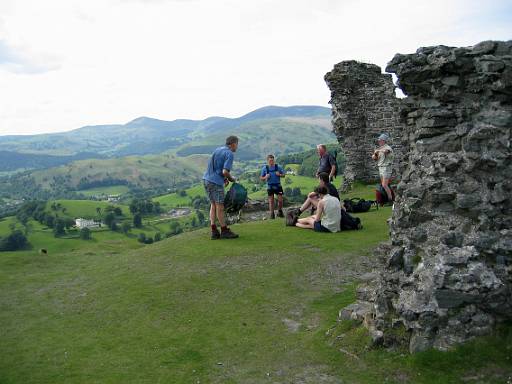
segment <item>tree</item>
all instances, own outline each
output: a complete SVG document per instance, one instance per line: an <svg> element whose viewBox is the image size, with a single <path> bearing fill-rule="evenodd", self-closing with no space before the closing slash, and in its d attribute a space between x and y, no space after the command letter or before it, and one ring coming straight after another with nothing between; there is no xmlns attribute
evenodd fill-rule
<svg viewBox="0 0 512 384"><path fill-rule="evenodd" d="M68 229L72 228L75 224L75 220L71 218L65 218L64 221L66 230L67 229Z"/></svg>
<svg viewBox="0 0 512 384"><path fill-rule="evenodd" d="M111 229L114 230L113 226L114 227L117 228L115 221L115 214L112 212L108 212L104 219L105 224Z"/></svg>
<svg viewBox="0 0 512 384"><path fill-rule="evenodd" d="M120 207L115 207L114 210L114 214L118 216L122 216L123 215L122 211Z"/></svg>
<svg viewBox="0 0 512 384"><path fill-rule="evenodd" d="M89 228L85 227L80 230L80 239L85 240L90 240L92 237L91 231Z"/></svg>
<svg viewBox="0 0 512 384"><path fill-rule="evenodd" d="M140 233L138 236L138 242L143 243L147 242L146 241L146 234L144 233Z"/></svg>
<svg viewBox="0 0 512 384"><path fill-rule="evenodd" d="M143 227L142 226L142 217L140 213L136 213L133 218L133 223L134 227L139 228Z"/></svg>
<svg viewBox="0 0 512 384"><path fill-rule="evenodd" d="M157 242L161 240L162 236L160 232L157 232L154 236L154 242Z"/></svg>
<svg viewBox="0 0 512 384"><path fill-rule="evenodd" d="M180 190L178 193L179 196L181 197L185 197L187 194L186 190Z"/></svg>
<svg viewBox="0 0 512 384"><path fill-rule="evenodd" d="M57 237L62 235L65 234L65 223L63 219L58 218L58 219L55 220L55 223L53 231L54 232L54 236Z"/></svg>
<svg viewBox="0 0 512 384"><path fill-rule="evenodd" d="M55 218L53 215L49 214L45 214L44 219L44 223L47 227L52 228L54 227L55 223Z"/></svg>
<svg viewBox="0 0 512 384"><path fill-rule="evenodd" d="M197 225L197 221L196 217L192 217L191 221L191 225L192 227L196 227Z"/></svg>
<svg viewBox="0 0 512 384"><path fill-rule="evenodd" d="M123 225L122 223L121 229L124 234L128 234L129 233L131 229L131 225L130 223L125 221L124 223L123 221Z"/></svg>
<svg viewBox="0 0 512 384"><path fill-rule="evenodd" d="M179 233L183 232L183 230L179 222L174 220L175 221L171 221L170 225L171 233L175 234L179 234Z"/></svg>
<svg viewBox="0 0 512 384"><path fill-rule="evenodd" d="M4 238L0 238L0 251L14 251L23 248L28 245L28 241L25 235L19 230L14 230L10 235Z"/></svg>
<svg viewBox="0 0 512 384"><path fill-rule="evenodd" d="M198 210L196 210L196 215L198 220L200 224L203 224L205 221L205 216L202 211Z"/></svg>

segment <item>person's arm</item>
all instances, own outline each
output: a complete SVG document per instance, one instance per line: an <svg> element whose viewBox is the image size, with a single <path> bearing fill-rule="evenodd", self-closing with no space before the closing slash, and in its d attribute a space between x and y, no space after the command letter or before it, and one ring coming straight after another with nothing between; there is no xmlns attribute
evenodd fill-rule
<svg viewBox="0 0 512 384"><path fill-rule="evenodd" d="M276 173L277 176L281 178L281 177L285 177L285 173L283 169L282 168L278 168L278 171Z"/></svg>
<svg viewBox="0 0 512 384"><path fill-rule="evenodd" d="M323 200L320 200L318 204L317 209L315 216L315 221L321 221L321 217L323 212L324 207L324 203Z"/></svg>
<svg viewBox="0 0 512 384"><path fill-rule="evenodd" d="M223 169L223 172L224 178L231 182L235 182L236 180L237 179L230 174L230 170L226 169Z"/></svg>
<svg viewBox="0 0 512 384"><path fill-rule="evenodd" d="M332 181L334 177L336 170L336 166L334 163L331 167L331 170L329 176L329 180Z"/></svg>
<svg viewBox="0 0 512 384"><path fill-rule="evenodd" d="M260 180L265 181L269 178L269 173L268 175L265 168L263 168L260 174Z"/></svg>

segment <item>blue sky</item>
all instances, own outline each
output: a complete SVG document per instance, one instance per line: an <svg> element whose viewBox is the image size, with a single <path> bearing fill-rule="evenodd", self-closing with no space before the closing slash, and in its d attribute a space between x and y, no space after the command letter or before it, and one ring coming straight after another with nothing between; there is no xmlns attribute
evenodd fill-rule
<svg viewBox="0 0 512 384"><path fill-rule="evenodd" d="M395 53L411 53L421 46L435 45L470 46L487 39L512 40L512 1L437 0L425 1L281 0L1 0L0 5L0 134L29 134L71 130L85 125L123 123L139 116L148 116L169 120L180 118L202 119L212 115L235 117L266 105L288 105L307 104L328 106L330 93L322 78L338 61L355 59L385 66Z"/></svg>

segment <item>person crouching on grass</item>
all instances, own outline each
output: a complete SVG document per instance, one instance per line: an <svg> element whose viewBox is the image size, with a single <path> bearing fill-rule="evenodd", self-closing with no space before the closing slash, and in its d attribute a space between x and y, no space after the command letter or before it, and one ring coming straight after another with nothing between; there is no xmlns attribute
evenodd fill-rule
<svg viewBox="0 0 512 384"><path fill-rule="evenodd" d="M314 193L319 197L316 213L315 215L304 218L299 218L295 225L300 228L311 229L318 232L340 232L341 208L340 201L336 198L328 194L327 188L323 186L315 187Z"/></svg>
<svg viewBox="0 0 512 384"><path fill-rule="evenodd" d="M274 155L267 155L267 164L261 169L260 179L267 182L267 190L269 207L270 215L270 219L275 219L274 209L275 207L274 195L277 195L278 203L278 217L285 217L282 210L283 204L283 191L280 180L283 177L285 177L285 171L275 163Z"/></svg>

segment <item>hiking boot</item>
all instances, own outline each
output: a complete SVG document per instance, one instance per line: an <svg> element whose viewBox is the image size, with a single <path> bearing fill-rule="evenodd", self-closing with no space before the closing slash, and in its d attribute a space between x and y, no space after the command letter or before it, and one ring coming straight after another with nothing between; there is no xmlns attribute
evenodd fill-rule
<svg viewBox="0 0 512 384"><path fill-rule="evenodd" d="M275 219L275 214L273 210L270 214L270 219Z"/></svg>
<svg viewBox="0 0 512 384"><path fill-rule="evenodd" d="M229 229L226 230L221 232L220 237L220 239L232 239L240 237Z"/></svg>
<svg viewBox="0 0 512 384"><path fill-rule="evenodd" d="M285 217L284 216L282 209L279 209L278 212L277 216L281 218Z"/></svg>
<svg viewBox="0 0 512 384"><path fill-rule="evenodd" d="M211 240L213 240L220 239L221 235L219 231L217 230L212 230L211 233Z"/></svg>

